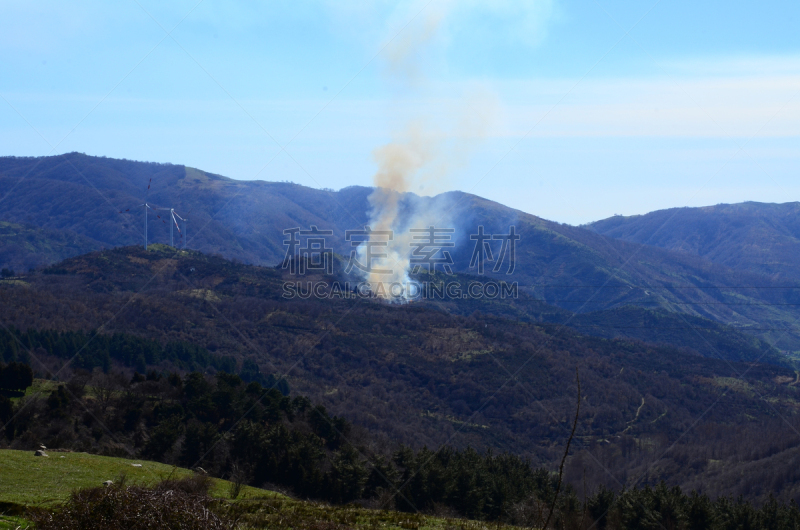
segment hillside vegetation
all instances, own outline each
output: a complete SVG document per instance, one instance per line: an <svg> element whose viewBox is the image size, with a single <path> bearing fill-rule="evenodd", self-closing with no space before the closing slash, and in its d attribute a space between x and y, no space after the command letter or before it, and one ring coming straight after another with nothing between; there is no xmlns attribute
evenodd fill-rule
<svg viewBox="0 0 800 530"><path fill-rule="evenodd" d="M145 199L156 207L172 207L189 218L188 247L249 263L272 266L281 261L286 253L284 230L296 227L330 229L330 246L342 256L349 256L352 248L344 236L347 229L362 229L368 221L370 188L352 187L337 191L319 190L288 183L235 180L179 165L136 162L71 154L38 158L0 158L0 185L12 192L0 205L0 220L78 234L107 247L137 244L143 240L144 211L139 207ZM764 261L761 252L755 252L743 266L707 260L697 255L605 237L593 230L554 223L469 194L452 192L429 198L404 193L399 199L401 212L413 208L433 214L437 225L454 228L452 256L455 270L468 273L474 244L468 237L483 225L487 233L505 234L513 224L521 238L516 253L516 266L513 276L506 278L504 269L496 275L519 284L522 290L549 304L580 313L629 306L680 313L710 319L755 335L781 350L800 351L800 331L794 325L800 315L800 280L791 276L777 277L752 264ZM168 220L150 214L148 232L152 243L169 243ZM751 246L745 243L735 255L747 255ZM176 246L184 244L179 236Z"/></svg>
<svg viewBox="0 0 800 530"><path fill-rule="evenodd" d="M425 304L391 305L368 299L283 299L281 283L292 278L283 270L238 264L216 257L164 248L124 248L86 255L0 286L1 318L16 330L2 353L5 363L16 359L29 361L40 375L56 374L65 382L89 369L138 370L165 372L181 369L201 369L213 374L218 368L197 360L229 357L242 377L285 375L290 388L369 433L381 447L389 447L388 439L418 449L446 444L461 449L508 451L553 469L568 435L575 394L575 366L579 369L585 393L572 457L567 467L567 480L579 486L585 474L588 487L619 487L665 480L676 485L702 484L702 491L764 500L771 490L785 500L794 499L800 486L795 466L785 465L797 457L797 376L792 368L701 357L692 351L631 341L584 336L554 324L516 321L476 312L466 315L453 314ZM80 439L101 447L110 441L101 429ZM149 344L142 359L115 345ZM98 347L69 342L80 336L89 339L98 332ZM173 344L186 344L171 354Z"/></svg>
<svg viewBox="0 0 800 530"><path fill-rule="evenodd" d="M260 485L270 484L285 489L302 498L320 499L339 504L362 501L406 511L430 512L438 505L464 517L497 520L532 494L544 500L553 496L557 486L548 470L532 468L528 461L510 454L479 453L471 449L457 451L447 447L435 452L381 444L365 431L354 431L346 419L330 416L323 406L315 406L305 397L290 398L273 389L264 389L257 381L247 385L237 376L220 372L212 380L195 371L183 378L174 373L165 379L152 372L149 379L135 374L130 383L118 373L104 374L99 371L86 381L80 375L17 400L11 420L4 420L4 441L15 447L35 446L34 440L44 440L52 447L149 459L199 470L243 484ZM0 493L18 503L34 494L20 485L25 461L29 470L43 470L41 477L52 485L38 490L42 504L59 500L49 495L64 488L64 480L70 488L83 486L88 471L95 475L114 463L59 453L57 463L47 457L16 453L9 455L8 484ZM137 475L163 479L163 467L146 464Z"/></svg>
<svg viewBox="0 0 800 530"><path fill-rule="evenodd" d="M20 273L24 273L31 269L43 267L64 259L100 249L102 245L98 242L71 232L5 222L0 222L0 263L4 268Z"/></svg>
<svg viewBox="0 0 800 530"><path fill-rule="evenodd" d="M70 493L76 489L97 487L107 480L118 481L123 475L129 483L152 485L169 478L178 479L193 475L190 470L151 461L111 457L80 452L50 451L46 457L34 456L34 450L18 450L0 449L0 506L7 512L13 508L8 505L44 507L53 507L68 500ZM231 482L219 479L212 479L211 494L216 497L230 498ZM243 498L270 495L280 498L280 494L245 486L240 493Z"/></svg>
<svg viewBox="0 0 800 530"><path fill-rule="evenodd" d="M332 528L338 530L354 528L374 528L428 530L450 529L473 530L540 527L549 519L553 528L568 530L588 530L596 527L612 530L659 527L687 529L767 528L771 530L797 529L800 514L796 506L785 506L771 500L759 509L747 503L723 498L714 501L695 493L688 495L676 488L658 487L631 491L618 495L603 490L582 502L575 502L567 513L561 510L553 518L547 517L549 509L533 498L515 507L505 518L517 524L510 527L508 523L470 520L444 515L435 515L368 508L354 504L338 506L318 502L297 500L271 492L249 488L234 499L214 494L214 481L200 475L192 475L183 470L174 470L164 480L136 480L129 475L117 475L115 483L109 486L90 485L71 490L67 481L55 480L47 490L63 501L57 503L43 502L36 487L43 477L37 474L13 474L0 468L0 476L26 492L25 496L15 495L20 503L9 503L0 491L0 530L20 530L30 528L30 519L42 530L102 530L158 528L162 530L223 528L240 530L263 529ZM69 463L68 473L94 477L111 468L128 466L129 462L118 459L83 455ZM6 451L0 453L12 461L20 459L18 455ZM149 461L142 465L159 467ZM23 515L9 515L10 510Z"/></svg>
<svg viewBox="0 0 800 530"><path fill-rule="evenodd" d="M800 203L769 204L753 202L736 204L722 204L699 208L673 208L635 216L617 216L591 223L587 227L601 234L617 239L644 244L696 255L736 270L757 272L763 275L783 280L793 281L800 280L800 269L797 265L800 258Z"/></svg>

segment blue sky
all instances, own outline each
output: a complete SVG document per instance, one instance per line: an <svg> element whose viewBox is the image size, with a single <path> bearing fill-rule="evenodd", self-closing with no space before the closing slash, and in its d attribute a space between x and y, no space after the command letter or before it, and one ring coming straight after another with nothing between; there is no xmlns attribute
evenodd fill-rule
<svg viewBox="0 0 800 530"><path fill-rule="evenodd" d="M240 179L289 180L313 187L338 188L355 184L370 185L377 166L372 152L391 141L405 142L412 130L430 148L426 164L408 189L426 194L452 189L471 192L546 218L576 224L618 214L636 214L662 208L746 201L782 202L800 199L800 38L800 2L579 1L454 1L366 2L342 1L248 2L123 0L116 2L2 2L0 11L0 155L43 155L75 151L95 155L184 164Z"/></svg>

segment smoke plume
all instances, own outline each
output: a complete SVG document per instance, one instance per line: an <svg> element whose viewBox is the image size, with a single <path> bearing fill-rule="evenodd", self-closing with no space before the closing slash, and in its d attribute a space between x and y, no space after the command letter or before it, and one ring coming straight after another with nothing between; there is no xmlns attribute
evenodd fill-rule
<svg viewBox="0 0 800 530"><path fill-rule="evenodd" d="M371 266L371 271L363 274L374 295L392 301L402 301L408 298L410 263L414 240L408 229L414 228L421 229L433 226L437 228L454 228L450 220L455 217L450 199L442 195L432 198L424 198L408 192L419 192L426 195L447 190L447 180L454 170L465 166L476 141L484 136L497 111L496 100L484 91L474 91L472 95L462 100L450 98L446 103L456 117L450 134L444 134L423 118L422 113L409 119L405 127L393 135L393 141L374 150L373 156L378 168L373 178L375 188L369 197L370 209L369 226L373 233L358 249L361 262ZM421 66L444 17L443 13L431 13L420 25L401 36L387 54L387 63L394 82L401 86L424 87ZM377 251L386 255L381 259L370 259L369 253ZM390 230L394 237L390 240L384 234Z"/></svg>
<svg viewBox="0 0 800 530"><path fill-rule="evenodd" d="M377 148L373 154L379 168L373 178L375 189L368 198L371 207L369 225L376 235L370 237L370 243L386 242L386 258L376 261L379 265L366 275L373 293L385 298L397 298L390 293L392 285L407 286L408 280L410 247L411 239L407 234L407 228L416 227L422 220L417 209L417 197L405 194L415 185L425 179L423 170L432 162L435 152L431 143L425 142L419 127L410 126L403 138ZM401 203L409 210L404 220L400 215ZM362 259L366 259L366 244L360 247ZM392 231L391 241L381 233ZM392 270L390 274L381 271Z"/></svg>

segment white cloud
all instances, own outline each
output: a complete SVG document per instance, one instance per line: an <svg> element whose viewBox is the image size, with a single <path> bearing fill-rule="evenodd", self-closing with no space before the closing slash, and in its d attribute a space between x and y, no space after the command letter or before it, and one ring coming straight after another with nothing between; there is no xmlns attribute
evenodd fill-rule
<svg viewBox="0 0 800 530"><path fill-rule="evenodd" d="M792 63L765 58L753 64L771 64L783 73L764 74L759 71L744 70L738 75L670 75L654 78L635 78L587 79L576 84L576 80L530 80L522 82L502 82L496 85L511 118L504 133L509 136L518 136L526 133L538 122L530 136L634 136L679 137L775 137L800 136L800 60L793 68ZM731 59L728 64L742 66L748 63ZM697 72L707 72L711 67L707 69L698 66ZM566 94L561 102L555 105Z"/></svg>

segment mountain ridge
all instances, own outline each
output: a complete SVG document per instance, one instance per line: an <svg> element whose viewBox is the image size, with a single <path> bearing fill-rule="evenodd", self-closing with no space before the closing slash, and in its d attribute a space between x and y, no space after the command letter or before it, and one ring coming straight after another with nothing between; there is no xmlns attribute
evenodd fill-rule
<svg viewBox="0 0 800 530"><path fill-rule="evenodd" d="M0 205L0 220L77 233L108 247L142 244L143 211L138 211L150 186L147 202L173 208L190 220L187 227L189 247L244 262L270 266L283 260L286 251L284 230L293 227L331 229L333 251L347 257L353 248L345 239L346 230L363 228L369 221L371 188L352 186L335 192L279 182L239 181L179 165L146 163L70 154L41 158L0 158L0 189L9 189ZM800 280L778 280L746 270L736 270L698 256L611 238L588 229L555 223L467 193L451 192L432 198L406 194L400 197L400 212L440 209L455 231L452 255L456 272L475 273L469 267L474 247L468 236L483 225L488 233L505 234L513 224L521 238L516 248L516 267L512 275L487 271L486 276L518 282L520 290L548 304L581 313L634 305L706 318L747 331L785 351L800 351L800 331L789 326L800 316ZM169 233L165 219L149 216L150 242L168 243Z"/></svg>
<svg viewBox="0 0 800 530"><path fill-rule="evenodd" d="M616 216L584 225L589 229L613 238L693 254L737 270L751 270L777 279L800 280L800 268L796 265L800 256L800 202L774 203L764 203L749 201L735 204L723 204L694 208L689 207L660 210L637 216Z"/></svg>

